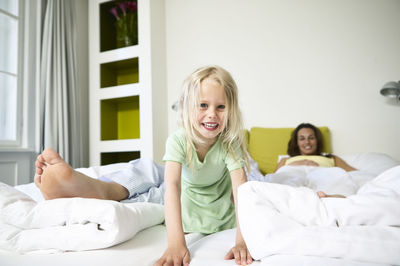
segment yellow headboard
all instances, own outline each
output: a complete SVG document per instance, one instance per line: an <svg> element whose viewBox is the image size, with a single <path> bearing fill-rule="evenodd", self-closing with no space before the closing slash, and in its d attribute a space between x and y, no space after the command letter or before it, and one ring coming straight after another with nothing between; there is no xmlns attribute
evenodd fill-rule
<svg viewBox="0 0 400 266"><path fill-rule="evenodd" d="M248 140L248 150L251 156L258 164L260 169L263 174L272 173L276 167L279 155L287 154L287 148L290 136L294 128L268 128L252 127L249 132L246 130L245 135ZM331 147L330 132L328 127L318 127L321 131L323 138L324 147L323 152L328 153L332 153Z"/></svg>

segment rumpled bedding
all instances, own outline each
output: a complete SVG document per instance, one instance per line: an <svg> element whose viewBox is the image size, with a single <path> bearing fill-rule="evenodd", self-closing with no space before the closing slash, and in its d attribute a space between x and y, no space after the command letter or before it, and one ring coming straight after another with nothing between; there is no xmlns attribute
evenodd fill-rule
<svg viewBox="0 0 400 266"><path fill-rule="evenodd" d="M264 182L284 184L296 187L304 186L314 190L315 191L322 191L328 194L338 194L346 196L355 194L361 185L367 181L372 180L376 175L360 170L348 172L338 167L330 167L298 166L282 166L275 174L269 174L264 177Z"/></svg>
<svg viewBox="0 0 400 266"><path fill-rule="evenodd" d="M365 262L388 264L396 265L400 264L400 165L386 171L361 186L356 193L345 198L319 198L313 189L306 187L298 187L274 183L254 181L248 182L238 188L238 215L242 233L253 259L261 260L275 254L301 255L348 259ZM321 172L326 174L328 168Z"/></svg>
<svg viewBox="0 0 400 266"><path fill-rule="evenodd" d="M43 253L50 253L66 251L76 251L106 248L123 242L131 238L138 232L146 228L164 222L163 205L145 202L141 203L124 203L106 200L78 198L65 198L36 202L25 194L5 184L0 183L0 249L25 253L39 251Z"/></svg>

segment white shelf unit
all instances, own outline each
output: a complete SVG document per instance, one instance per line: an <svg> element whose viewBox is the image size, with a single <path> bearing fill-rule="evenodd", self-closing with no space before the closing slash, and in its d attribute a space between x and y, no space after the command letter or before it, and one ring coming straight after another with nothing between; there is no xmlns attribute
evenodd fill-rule
<svg viewBox="0 0 400 266"><path fill-rule="evenodd" d="M113 43L115 36L112 19L108 11L115 2L102 0L89 0L89 53L90 109L90 165L101 165L132 160L141 157L153 158L157 163L161 161L164 151L168 128L167 121L167 101L165 59L165 35L164 0L137 0L138 14L138 44L118 49ZM129 80L124 80L124 74Z"/></svg>

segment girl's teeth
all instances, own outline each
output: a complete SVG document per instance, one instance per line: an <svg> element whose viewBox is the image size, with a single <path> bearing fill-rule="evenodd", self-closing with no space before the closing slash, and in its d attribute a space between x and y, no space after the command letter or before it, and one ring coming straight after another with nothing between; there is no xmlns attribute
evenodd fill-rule
<svg viewBox="0 0 400 266"><path fill-rule="evenodd" d="M212 128L218 127L217 126L218 124L204 123L205 127Z"/></svg>

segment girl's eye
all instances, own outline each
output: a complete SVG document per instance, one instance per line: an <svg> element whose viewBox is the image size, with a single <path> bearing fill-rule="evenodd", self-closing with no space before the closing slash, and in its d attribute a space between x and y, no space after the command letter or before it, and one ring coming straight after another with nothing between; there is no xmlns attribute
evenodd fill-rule
<svg viewBox="0 0 400 266"><path fill-rule="evenodd" d="M207 108L207 104L205 103L201 103L200 106L202 108Z"/></svg>
<svg viewBox="0 0 400 266"><path fill-rule="evenodd" d="M225 105L220 105L219 104L218 109L223 109L221 110L225 109Z"/></svg>

